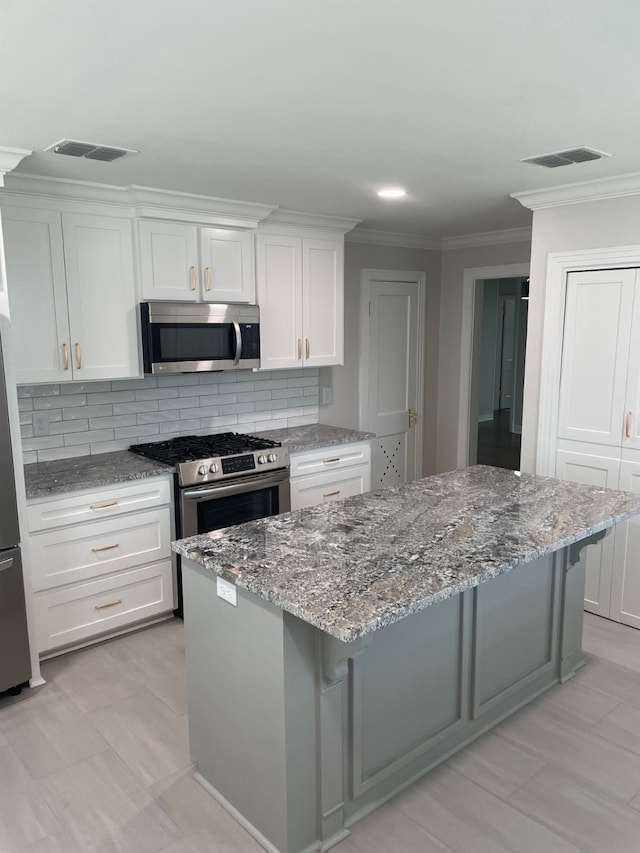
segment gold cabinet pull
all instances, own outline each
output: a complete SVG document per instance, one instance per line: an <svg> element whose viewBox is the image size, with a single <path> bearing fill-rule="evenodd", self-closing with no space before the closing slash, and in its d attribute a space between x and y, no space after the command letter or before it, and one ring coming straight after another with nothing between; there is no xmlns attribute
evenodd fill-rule
<svg viewBox="0 0 640 853"><path fill-rule="evenodd" d="M118 542L114 544L98 547L92 547L91 550L93 553L97 553L101 552L115 549L120 547Z"/></svg>
<svg viewBox="0 0 640 853"><path fill-rule="evenodd" d="M632 412L628 411L626 416L625 429L625 434L626 438L631 438L631 428Z"/></svg>
<svg viewBox="0 0 640 853"><path fill-rule="evenodd" d="M196 267L191 265L190 270L190 287L191 291L195 291L197 286L196 275Z"/></svg>
<svg viewBox="0 0 640 853"><path fill-rule="evenodd" d="M99 611L103 609L112 607L122 603L122 599L119 598L114 601L99 605L95 605L95 609Z"/></svg>
<svg viewBox="0 0 640 853"><path fill-rule="evenodd" d="M97 504L93 504L88 507L92 510L96 510L110 507L118 505L118 501L116 500L106 502Z"/></svg>
<svg viewBox="0 0 640 853"><path fill-rule="evenodd" d="M297 356L298 360L302 360L302 342L301 338L298 338L297 345Z"/></svg>
<svg viewBox="0 0 640 853"><path fill-rule="evenodd" d="M305 338L305 345L306 359L308 360L310 356L310 342L309 338Z"/></svg>
<svg viewBox="0 0 640 853"><path fill-rule="evenodd" d="M70 365L69 364L69 348L66 342L62 344L63 363L64 371L69 370Z"/></svg>
<svg viewBox="0 0 640 853"><path fill-rule="evenodd" d="M336 463L340 461L340 457L334 457L332 458L328 458L323 460L324 465L325 464Z"/></svg>
<svg viewBox="0 0 640 853"><path fill-rule="evenodd" d="M340 494L340 490L336 490L328 493L324 493L323 497L326 498L338 495Z"/></svg>
<svg viewBox="0 0 640 853"><path fill-rule="evenodd" d="M206 266L205 271L205 291L212 291L212 285L211 268Z"/></svg>
<svg viewBox="0 0 640 853"><path fill-rule="evenodd" d="M75 347L76 363L77 369L81 369L82 365L81 354L81 347L79 342L75 342Z"/></svg>
<svg viewBox="0 0 640 853"><path fill-rule="evenodd" d="M413 408L409 408L408 413L408 428L412 428L415 426L416 420L416 413L414 409Z"/></svg>

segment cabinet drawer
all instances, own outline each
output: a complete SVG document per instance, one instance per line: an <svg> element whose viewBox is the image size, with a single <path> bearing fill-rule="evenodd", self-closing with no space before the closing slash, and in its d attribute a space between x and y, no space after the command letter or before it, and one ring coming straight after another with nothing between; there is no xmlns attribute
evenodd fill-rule
<svg viewBox="0 0 640 853"><path fill-rule="evenodd" d="M291 509L294 510L342 499L350 496L364 493L370 489L370 466L365 464L352 467L340 472L332 472L302 477L291 481Z"/></svg>
<svg viewBox="0 0 640 853"><path fill-rule="evenodd" d="M172 610L174 606L173 591L172 563L169 559L138 569L124 572L94 581L35 595L36 622L38 634L38 649L40 653L81 641Z"/></svg>
<svg viewBox="0 0 640 853"><path fill-rule="evenodd" d="M33 532L115 516L130 512L169 504L171 500L171 481L167 478L136 481L132 484L96 491L77 492L67 497L31 503L27 506L29 531Z"/></svg>
<svg viewBox="0 0 640 853"><path fill-rule="evenodd" d="M298 476L337 470L351 466L363 464L370 464L371 452L369 441L360 443L339 445L325 448L311 452L291 455L290 475L292 479Z"/></svg>
<svg viewBox="0 0 640 853"><path fill-rule="evenodd" d="M34 589L41 590L79 581L83 581L139 565L171 557L170 543L171 537L171 516L169 506L158 509L71 527L65 527L34 535L30 539Z"/></svg>

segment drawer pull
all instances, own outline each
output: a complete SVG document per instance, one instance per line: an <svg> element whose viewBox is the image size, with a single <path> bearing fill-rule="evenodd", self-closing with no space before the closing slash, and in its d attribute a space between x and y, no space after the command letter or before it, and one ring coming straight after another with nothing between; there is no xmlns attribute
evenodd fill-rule
<svg viewBox="0 0 640 853"><path fill-rule="evenodd" d="M212 290L212 281L211 268L206 266L205 271L205 290L209 292Z"/></svg>
<svg viewBox="0 0 640 853"><path fill-rule="evenodd" d="M196 269L194 265L189 268L190 272L190 287L191 291L196 291Z"/></svg>
<svg viewBox="0 0 640 853"><path fill-rule="evenodd" d="M77 342L75 345L76 361L77 369L81 369L82 367L81 348L80 343Z"/></svg>
<svg viewBox="0 0 640 853"><path fill-rule="evenodd" d="M324 493L323 497L326 498L335 496L340 494L340 490L336 490L328 493Z"/></svg>
<svg viewBox="0 0 640 853"><path fill-rule="evenodd" d="M335 457L333 458L328 458L323 460L324 465L325 464L336 463L340 461L340 457Z"/></svg>
<svg viewBox="0 0 640 853"><path fill-rule="evenodd" d="M104 551L115 549L119 547L119 542L114 544L98 547L92 547L91 550L94 553L98 553Z"/></svg>
<svg viewBox="0 0 640 853"><path fill-rule="evenodd" d="M106 502L97 504L93 504L88 507L92 510L96 510L116 506L118 505L118 501L116 500Z"/></svg>
<svg viewBox="0 0 640 853"><path fill-rule="evenodd" d="M112 607L122 603L122 599L119 598L115 600L114 601L99 605L95 605L95 609L97 610L101 610L103 609Z"/></svg>

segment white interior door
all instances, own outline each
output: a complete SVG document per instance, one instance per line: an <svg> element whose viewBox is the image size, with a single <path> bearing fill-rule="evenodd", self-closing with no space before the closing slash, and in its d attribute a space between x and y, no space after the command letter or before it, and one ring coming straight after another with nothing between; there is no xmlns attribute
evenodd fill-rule
<svg viewBox="0 0 640 853"><path fill-rule="evenodd" d="M361 427L377 435L372 442L372 465L371 488L396 485L421 476L421 394L422 372L421 368L424 276L419 274L369 270L363 272L363 340L364 346Z"/></svg>

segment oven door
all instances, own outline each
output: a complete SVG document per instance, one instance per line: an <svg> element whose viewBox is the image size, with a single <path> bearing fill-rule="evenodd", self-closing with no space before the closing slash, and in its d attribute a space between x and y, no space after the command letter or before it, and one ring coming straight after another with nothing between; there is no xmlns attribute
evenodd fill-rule
<svg viewBox="0 0 640 853"><path fill-rule="evenodd" d="M250 476L231 482L223 482L213 486L207 485L181 489L180 495L181 515L181 538L196 535L289 511L290 501L289 469Z"/></svg>

